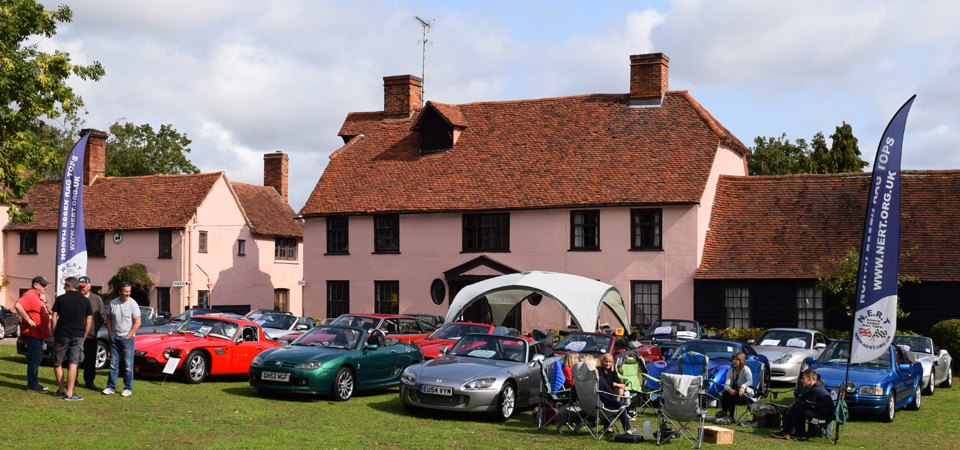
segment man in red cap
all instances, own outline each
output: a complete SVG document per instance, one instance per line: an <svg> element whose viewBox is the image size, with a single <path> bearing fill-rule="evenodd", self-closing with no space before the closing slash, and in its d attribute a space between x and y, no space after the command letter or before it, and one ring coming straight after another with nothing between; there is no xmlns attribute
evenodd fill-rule
<svg viewBox="0 0 960 450"><path fill-rule="evenodd" d="M50 322L50 315L44 302L45 288L50 283L41 276L32 278L32 286L17 302L15 308L21 319L21 327L23 338L27 347L27 391L42 393L48 389L39 384L38 377L39 369L43 356L43 342L51 337Z"/></svg>
<svg viewBox="0 0 960 450"><path fill-rule="evenodd" d="M85 337L83 348L84 358L82 363L84 383L86 388L92 390L101 391L95 384L96 370L97 361L101 355L97 355L98 345L97 335L99 330L104 324L106 319L103 301L99 295L91 292L91 281L86 275L79 278L80 293L86 297L89 301L93 312L93 325ZM102 356L106 359L106 348Z"/></svg>

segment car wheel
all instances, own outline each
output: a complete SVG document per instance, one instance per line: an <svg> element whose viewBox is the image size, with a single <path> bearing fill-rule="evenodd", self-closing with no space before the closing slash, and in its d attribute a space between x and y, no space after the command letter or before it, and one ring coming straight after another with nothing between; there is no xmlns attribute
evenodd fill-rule
<svg viewBox="0 0 960 450"><path fill-rule="evenodd" d="M107 367L107 363L108 349L106 342L98 340L97 343L95 357L95 369L99 370L103 369Z"/></svg>
<svg viewBox="0 0 960 450"><path fill-rule="evenodd" d="M18 322L15 327L14 332L12 335L12 337L18 337L20 336L21 326L19 322Z"/></svg>
<svg viewBox="0 0 960 450"><path fill-rule="evenodd" d="M506 421L511 417L515 409L516 395L516 390L512 382L507 381L496 398L497 409L494 415L495 418L500 421Z"/></svg>
<svg viewBox="0 0 960 450"><path fill-rule="evenodd" d="M331 397L337 401L346 401L352 396L355 386L355 379L351 370L346 367L342 367L336 372L331 389Z"/></svg>
<svg viewBox="0 0 960 450"><path fill-rule="evenodd" d="M915 411L919 410L921 406L921 397L922 399L921 390L921 382L918 382L914 392L913 399L905 408L909 410Z"/></svg>
<svg viewBox="0 0 960 450"><path fill-rule="evenodd" d="M923 395L934 395L936 386L935 377L935 371L933 368L930 375L927 389L924 390Z"/></svg>
<svg viewBox="0 0 960 450"><path fill-rule="evenodd" d="M951 388L952 386L952 379L953 381L952 372L952 367L948 367L948 370L946 379L941 385L942 388Z"/></svg>
<svg viewBox="0 0 960 450"><path fill-rule="evenodd" d="M203 382L209 371L207 359L203 353L199 351L193 351L188 355L186 359L182 364L181 371L184 381L189 384L198 384Z"/></svg>
<svg viewBox="0 0 960 450"><path fill-rule="evenodd" d="M0 339L4 339L6 336L5 330L5 326L2 324L0 324Z"/></svg>
<svg viewBox="0 0 960 450"><path fill-rule="evenodd" d="M881 421L888 423L893 422L895 415L895 393L891 392L888 397L886 404L886 407L881 416Z"/></svg>

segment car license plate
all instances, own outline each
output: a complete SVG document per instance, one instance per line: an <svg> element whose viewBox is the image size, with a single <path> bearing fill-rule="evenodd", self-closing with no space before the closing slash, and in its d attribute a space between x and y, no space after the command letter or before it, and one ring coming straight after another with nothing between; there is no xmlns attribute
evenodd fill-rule
<svg viewBox="0 0 960 450"><path fill-rule="evenodd" d="M839 392L838 390L831 389L829 391L833 401L835 402L838 398Z"/></svg>
<svg viewBox="0 0 960 450"><path fill-rule="evenodd" d="M262 380L278 381L283 382L289 382L290 377L290 373L264 372L262 372L261 377Z"/></svg>
<svg viewBox="0 0 960 450"><path fill-rule="evenodd" d="M447 396L452 396L453 392L452 388L448 387L442 387L426 385L421 385L420 392L426 394L442 395Z"/></svg>

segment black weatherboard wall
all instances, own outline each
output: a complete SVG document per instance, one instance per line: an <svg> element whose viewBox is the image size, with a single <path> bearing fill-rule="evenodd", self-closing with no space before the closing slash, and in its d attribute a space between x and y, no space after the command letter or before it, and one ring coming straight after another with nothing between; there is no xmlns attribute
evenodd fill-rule
<svg viewBox="0 0 960 450"><path fill-rule="evenodd" d="M796 287L812 286L817 280L773 279L756 280L694 280L694 318L705 327L725 327L724 312L724 286L745 286L750 288L751 324L754 328L796 327ZM907 330L926 335L933 325L942 320L960 318L960 282L923 282L906 284L900 289L901 307L911 315L898 319L898 330ZM836 310L837 300L827 293L824 297L824 328L846 330L852 328L852 318Z"/></svg>

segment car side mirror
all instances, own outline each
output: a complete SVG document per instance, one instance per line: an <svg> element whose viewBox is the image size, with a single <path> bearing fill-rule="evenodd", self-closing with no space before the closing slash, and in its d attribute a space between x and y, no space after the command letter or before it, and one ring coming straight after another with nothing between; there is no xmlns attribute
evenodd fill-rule
<svg viewBox="0 0 960 450"><path fill-rule="evenodd" d="M814 346L815 349L821 350L826 348L826 344L824 343L816 343Z"/></svg>
<svg viewBox="0 0 960 450"><path fill-rule="evenodd" d="M911 368L911 365L909 364L899 364L898 366L898 370L902 372L909 372Z"/></svg>
<svg viewBox="0 0 960 450"><path fill-rule="evenodd" d="M938 355L939 356L946 356L948 353L949 352L945 349L940 349Z"/></svg>
<svg viewBox="0 0 960 450"><path fill-rule="evenodd" d="M545 356L541 354L534 354L532 358L532 362L540 362L545 360Z"/></svg>
<svg viewBox="0 0 960 450"><path fill-rule="evenodd" d="M376 350L378 349L378 345L374 344L366 344L364 347L365 350Z"/></svg>
<svg viewBox="0 0 960 450"><path fill-rule="evenodd" d="M755 342L755 340L753 339L748 339L746 343L750 345L753 345Z"/></svg>
<svg viewBox="0 0 960 450"><path fill-rule="evenodd" d="M673 352L669 350L663 353L663 358L666 359L672 356Z"/></svg>
<svg viewBox="0 0 960 450"><path fill-rule="evenodd" d="M803 362L809 365L812 365L816 363L816 358L814 357L806 357Z"/></svg>
<svg viewBox="0 0 960 450"><path fill-rule="evenodd" d="M294 328L297 330L308 330L310 327L308 325L304 324L299 324Z"/></svg>
<svg viewBox="0 0 960 450"><path fill-rule="evenodd" d="M441 355L445 355L448 353L449 349L449 347L447 346L441 346L439 350Z"/></svg>

